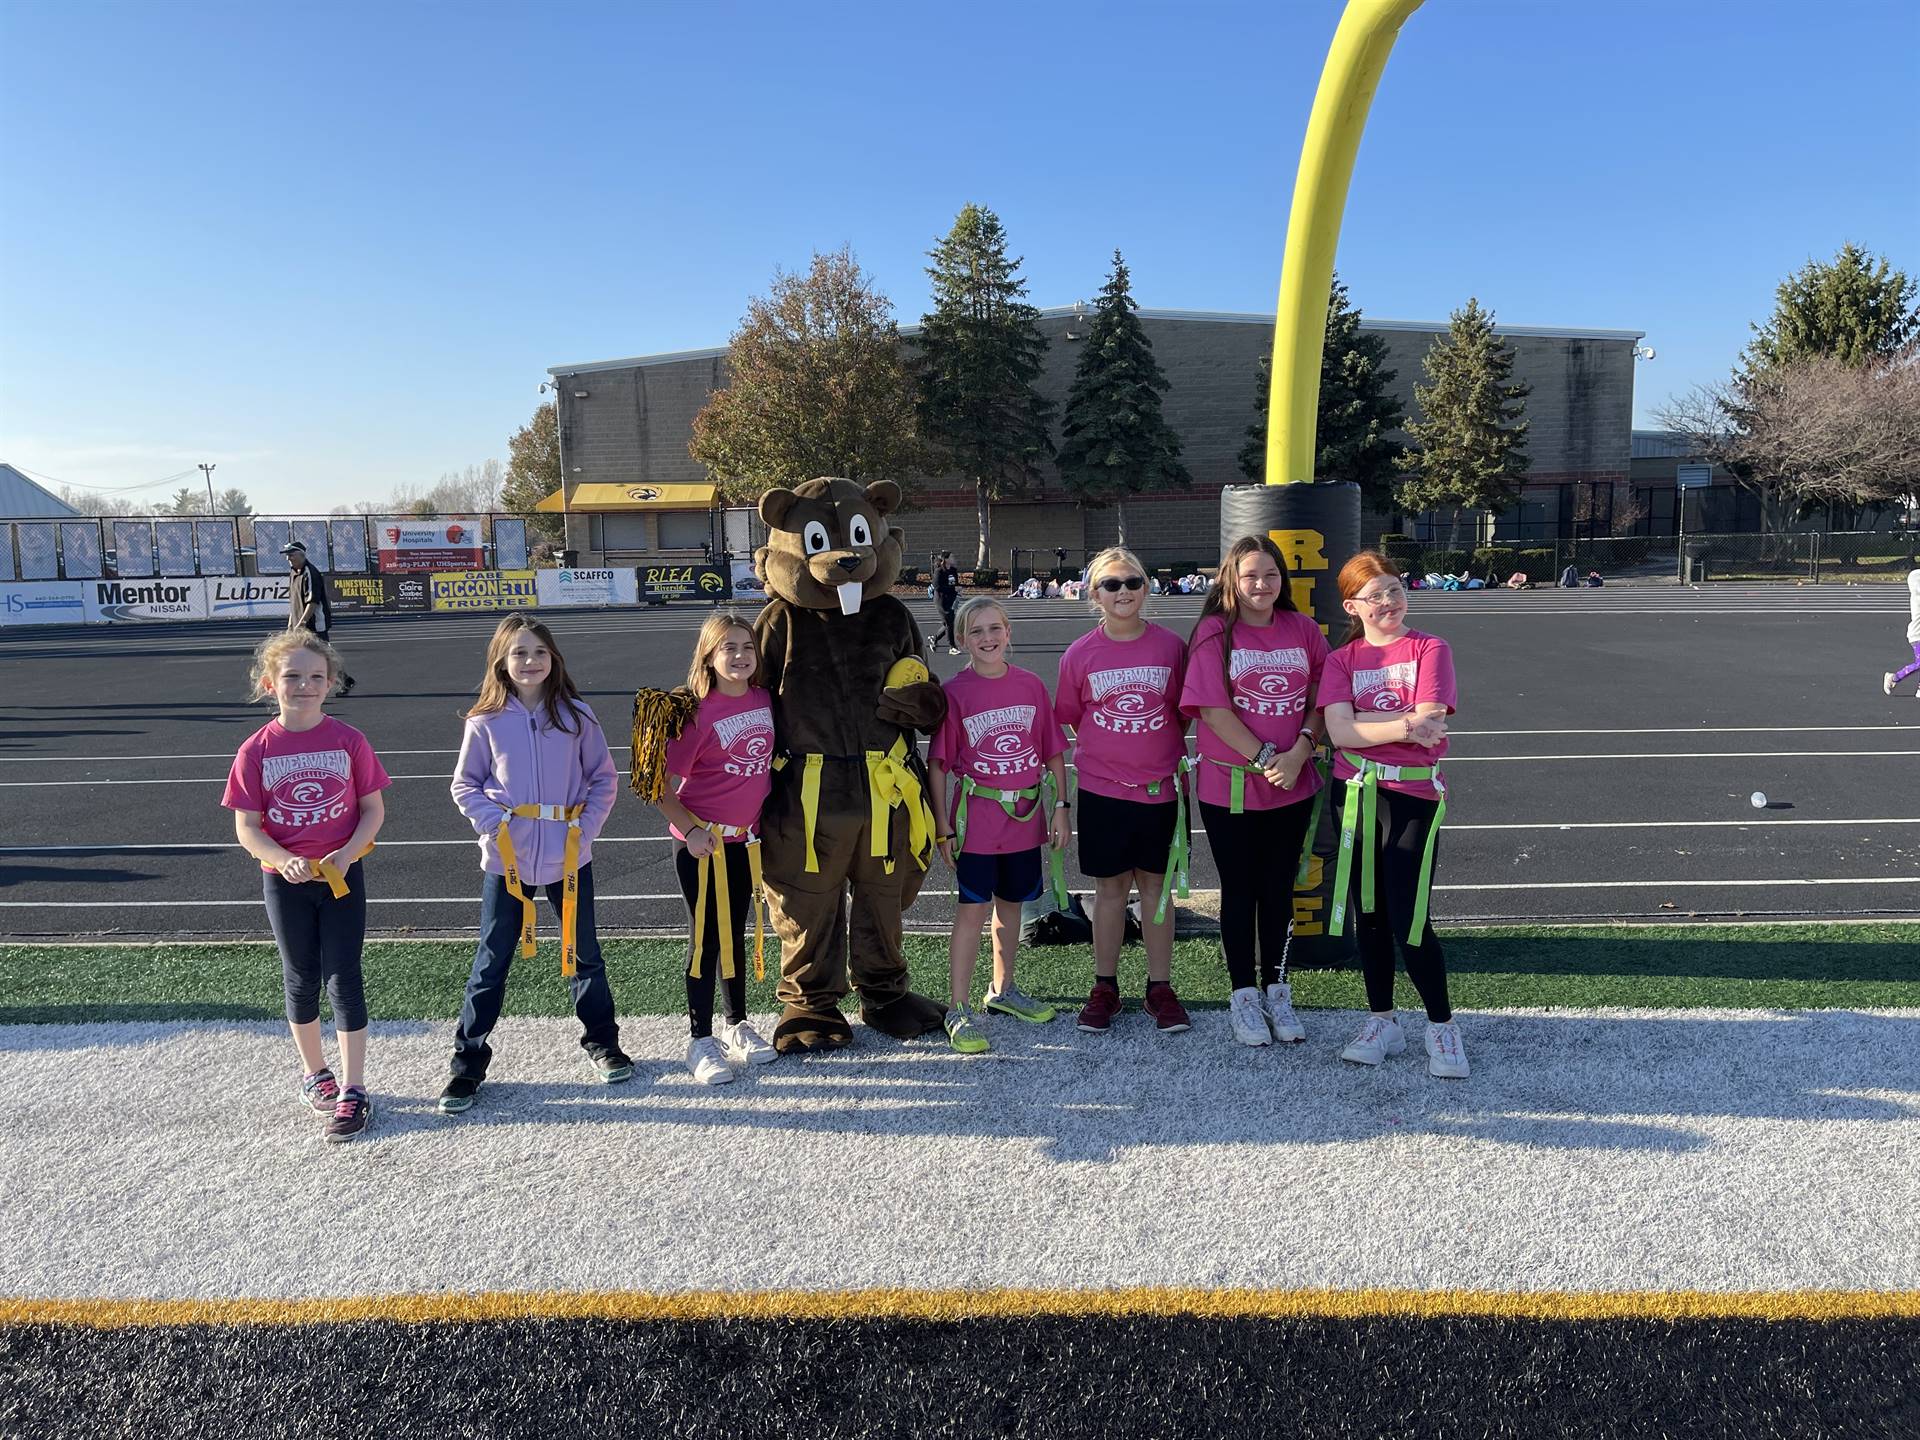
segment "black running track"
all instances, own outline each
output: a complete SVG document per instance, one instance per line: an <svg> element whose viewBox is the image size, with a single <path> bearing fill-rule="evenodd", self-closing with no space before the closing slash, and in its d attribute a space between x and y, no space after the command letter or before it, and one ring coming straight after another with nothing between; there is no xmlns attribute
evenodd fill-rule
<svg viewBox="0 0 1920 1440"><path fill-rule="evenodd" d="M1415 622L1454 645L1463 698L1448 769L1452 803L1437 879L1436 916L1444 921L1920 915L1920 701L1883 696L1879 677L1905 653L1906 595L1899 586L1641 588L1415 596ZM248 623L0 631L0 938L263 934L257 871L234 845L231 817L217 805L229 757L267 712L243 702L248 652L262 632ZM357 620L336 636L360 687L333 710L369 735L396 780L370 878L373 926L387 932L463 933L475 923L477 851L446 784L493 617L428 615ZM679 682L701 610L651 609L548 614L569 666L605 723L621 766L633 688ZM675 929L684 922L660 817L624 794L594 855L600 926L609 932ZM1053 683L1061 650L1090 623L1078 603L1014 602L1016 659ZM951 878L937 871L908 919L913 929L944 930L951 915ZM1153 615L1184 634L1198 601L1162 599ZM1196 841L1196 900L1217 883L1204 841Z"/></svg>

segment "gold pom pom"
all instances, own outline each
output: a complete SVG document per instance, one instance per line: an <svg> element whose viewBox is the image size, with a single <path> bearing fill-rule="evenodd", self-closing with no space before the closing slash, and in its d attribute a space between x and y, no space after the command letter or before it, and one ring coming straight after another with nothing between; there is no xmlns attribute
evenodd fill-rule
<svg viewBox="0 0 1920 1440"><path fill-rule="evenodd" d="M632 731L632 757L630 783L634 795L650 803L657 803L665 795L666 779L665 759L667 750L698 712L699 699L683 686L673 690L639 689L635 695Z"/></svg>

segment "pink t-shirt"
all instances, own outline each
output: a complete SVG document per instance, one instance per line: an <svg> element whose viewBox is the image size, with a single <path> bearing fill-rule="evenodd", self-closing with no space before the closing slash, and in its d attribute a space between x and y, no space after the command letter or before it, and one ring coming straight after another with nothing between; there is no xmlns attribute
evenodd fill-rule
<svg viewBox="0 0 1920 1440"><path fill-rule="evenodd" d="M221 803L224 808L261 813L264 832L289 852L308 859L321 859L348 841L359 826L359 798L389 787L391 780L368 741L359 731L328 715L307 732L289 732L275 718L243 742L234 758Z"/></svg>
<svg viewBox="0 0 1920 1440"><path fill-rule="evenodd" d="M751 687L744 696L729 697L713 689L701 701L695 717L667 748L664 765L669 774L685 779L677 794L681 803L702 821L732 826L756 827L772 783L770 768L776 735L767 691ZM678 827L669 827L676 838L685 839Z"/></svg>
<svg viewBox="0 0 1920 1440"><path fill-rule="evenodd" d="M1443 639L1411 629L1386 647L1377 647L1360 638L1331 653L1317 698L1320 706L1346 702L1357 712L1401 713L1428 702L1444 704L1449 714L1455 711L1457 692L1450 647ZM1449 748L1446 742L1432 749L1410 742L1393 742L1354 751L1382 764L1424 767L1438 764ZM1431 799L1437 792L1431 782L1382 780L1383 786ZM1346 780L1358 772L1335 751L1335 777Z"/></svg>
<svg viewBox="0 0 1920 1440"><path fill-rule="evenodd" d="M1162 786L1157 797L1146 794L1145 786L1168 779L1185 753L1186 718L1179 709L1186 663L1186 646L1175 633L1150 622L1144 633L1126 642L1113 639L1099 626L1072 643L1061 658L1054 714L1059 724L1074 727L1074 757L1078 787L1099 795L1147 803L1173 803L1172 787Z"/></svg>
<svg viewBox="0 0 1920 1440"><path fill-rule="evenodd" d="M998 790L1020 790L1038 784L1046 761L1065 752L1065 740L1043 682L1033 673L1010 664L1003 676L987 680L968 667L943 684L949 705L946 719L930 739L929 758L956 776L948 815L956 815L960 790L957 776L969 775L979 784ZM1045 842L1048 817L1039 800L1018 803L1023 815L1031 807L1033 814L1020 822L1012 819L998 802L976 795L969 800L964 851L971 854L1010 854L1040 847Z"/></svg>
<svg viewBox="0 0 1920 1440"><path fill-rule="evenodd" d="M1204 708L1230 708L1256 738L1285 750L1295 743L1307 719L1309 696L1320 681L1328 650L1325 638L1310 616L1279 610L1265 628L1238 623L1233 633L1231 696L1220 656L1226 622L1219 616L1209 616L1195 628L1180 706L1198 721L1198 796L1204 802L1224 806L1231 803L1231 773L1227 766L1247 763L1244 755L1221 739L1199 715ZM1276 808L1310 798L1321 786L1316 766L1304 765L1292 789L1280 790L1258 775L1248 774L1244 788L1244 807L1253 810Z"/></svg>

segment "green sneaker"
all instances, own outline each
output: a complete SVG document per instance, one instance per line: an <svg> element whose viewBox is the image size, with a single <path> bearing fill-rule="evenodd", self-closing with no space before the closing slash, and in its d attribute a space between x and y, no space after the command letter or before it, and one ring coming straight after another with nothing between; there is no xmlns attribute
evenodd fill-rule
<svg viewBox="0 0 1920 1440"><path fill-rule="evenodd" d="M1010 986L1001 992L987 991L982 1007L988 1011L1000 1013L1031 1023L1047 1023L1055 1018L1056 1008L1026 995L1015 986Z"/></svg>
<svg viewBox="0 0 1920 1440"><path fill-rule="evenodd" d="M949 1010L944 1017L945 1028L953 1051L964 1054L977 1054L986 1052L991 1048L985 1033L974 1023L970 1010L962 1007Z"/></svg>

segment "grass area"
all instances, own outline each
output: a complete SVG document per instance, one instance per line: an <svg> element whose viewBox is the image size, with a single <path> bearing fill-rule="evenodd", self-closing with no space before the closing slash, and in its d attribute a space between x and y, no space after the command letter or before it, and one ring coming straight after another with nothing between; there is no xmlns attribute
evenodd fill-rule
<svg viewBox="0 0 1920 1440"><path fill-rule="evenodd" d="M1453 1001L1462 1009L1613 1006L1738 1008L1875 1008L1920 1006L1920 923L1637 927L1492 927L1444 932ZM271 944L110 945L0 946L0 1024L193 1019L278 1019L282 1016L279 964ZM452 1018L457 1012L473 948L467 941L369 942L364 953L368 995L376 1019ZM671 1014L681 1009L684 944L668 940L613 940L604 946L619 1007L625 1014ZM1031 949L1020 957L1021 983L1030 993L1077 1005L1090 982L1092 959L1088 946ZM1224 1005L1228 987L1216 940L1186 939L1176 945L1173 980L1186 1004L1204 1007ZM572 1008L558 976L558 946L547 941L537 959L518 962L508 1013L558 1016ZM1294 973L1296 1004L1309 1008L1361 1008L1361 978L1355 970L1313 969ZM945 995L946 941L916 935L907 939L914 986L925 994ZM777 948L771 948L768 981L749 984L751 1007L772 1010ZM1122 956L1123 989L1138 994L1145 958L1136 946ZM1417 1004L1403 978L1401 1004Z"/></svg>

